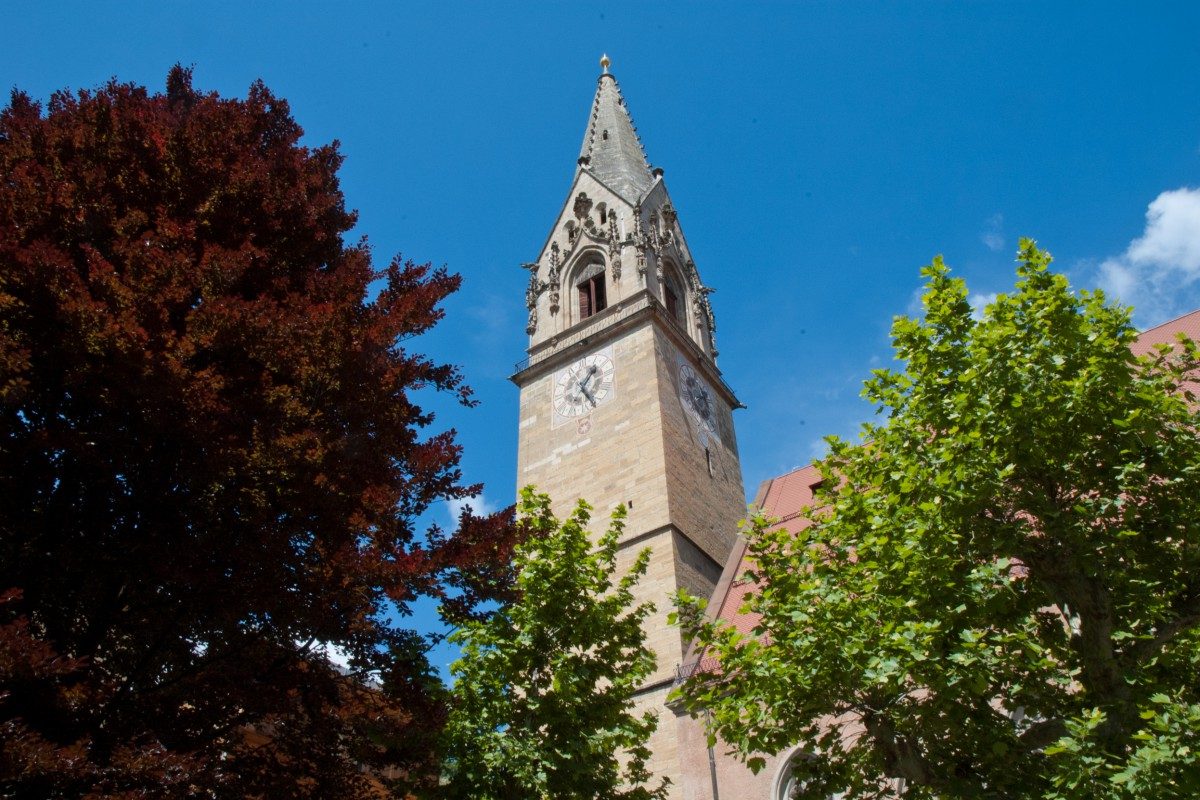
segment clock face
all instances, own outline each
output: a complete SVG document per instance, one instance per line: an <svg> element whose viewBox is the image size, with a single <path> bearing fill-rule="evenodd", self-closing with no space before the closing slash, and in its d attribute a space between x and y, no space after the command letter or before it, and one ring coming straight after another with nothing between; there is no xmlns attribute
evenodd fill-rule
<svg viewBox="0 0 1200 800"><path fill-rule="evenodd" d="M556 421L563 421L587 415L598 406L611 399L614 393L615 365L609 352L601 351L586 356L561 369L556 375L553 391L553 405Z"/></svg>
<svg viewBox="0 0 1200 800"><path fill-rule="evenodd" d="M685 408L706 433L715 433L717 427L715 414L714 395L702 378L698 376L693 368L687 364L681 364L679 370L679 387L680 397Z"/></svg>

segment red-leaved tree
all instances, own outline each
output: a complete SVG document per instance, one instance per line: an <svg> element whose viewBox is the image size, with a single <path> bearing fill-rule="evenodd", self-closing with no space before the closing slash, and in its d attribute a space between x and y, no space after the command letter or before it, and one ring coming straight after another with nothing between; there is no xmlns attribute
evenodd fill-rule
<svg viewBox="0 0 1200 800"><path fill-rule="evenodd" d="M413 598L454 588L454 606L469 614L474 600L503 590L512 529L505 517L467 519L455 537L418 529L416 520L434 501L464 496L453 433L424 433L432 419L410 396L424 386L469 396L457 370L414 352L411 341L441 318L438 304L460 284L457 275L398 260L376 271L366 244L342 241L354 222L338 186L338 146L305 148L287 105L258 82L243 101L196 91L189 71L176 66L162 95L113 81L95 91L55 94L45 109L18 91L0 114L0 797L360 797L411 787L436 775L432 740L444 717L440 685L430 673L420 638L391 621ZM358 678L339 673L320 653L325 642L347 652Z"/></svg>

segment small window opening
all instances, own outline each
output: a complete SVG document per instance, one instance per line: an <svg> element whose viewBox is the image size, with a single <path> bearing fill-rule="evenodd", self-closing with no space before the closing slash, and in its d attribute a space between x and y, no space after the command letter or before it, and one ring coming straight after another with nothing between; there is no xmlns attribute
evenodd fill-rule
<svg viewBox="0 0 1200 800"><path fill-rule="evenodd" d="M603 204L599 204L599 215L600 223L602 226L607 224L608 220L608 214L606 206Z"/></svg>
<svg viewBox="0 0 1200 800"><path fill-rule="evenodd" d="M706 446L705 451L706 462L708 473L710 478L715 477L713 461L710 450Z"/></svg>
<svg viewBox="0 0 1200 800"><path fill-rule="evenodd" d="M579 302L579 319L585 319L607 308L604 275L604 271L600 272L586 279L577 286Z"/></svg>
<svg viewBox="0 0 1200 800"><path fill-rule="evenodd" d="M668 280L664 284L664 303L670 316L677 321L682 322L682 305L677 291L672 282Z"/></svg>
<svg viewBox="0 0 1200 800"><path fill-rule="evenodd" d="M607 141L609 137L607 129L602 132L602 139Z"/></svg>

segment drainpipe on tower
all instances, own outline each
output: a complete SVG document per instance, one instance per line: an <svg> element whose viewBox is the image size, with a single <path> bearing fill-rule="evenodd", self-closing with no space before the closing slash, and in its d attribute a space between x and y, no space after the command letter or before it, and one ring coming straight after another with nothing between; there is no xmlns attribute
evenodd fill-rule
<svg viewBox="0 0 1200 800"><path fill-rule="evenodd" d="M719 795L717 775L714 748L713 744L709 744L707 749L711 783L712 787L712 800L719 800ZM706 729L711 729L711 712L706 709L705 714Z"/></svg>

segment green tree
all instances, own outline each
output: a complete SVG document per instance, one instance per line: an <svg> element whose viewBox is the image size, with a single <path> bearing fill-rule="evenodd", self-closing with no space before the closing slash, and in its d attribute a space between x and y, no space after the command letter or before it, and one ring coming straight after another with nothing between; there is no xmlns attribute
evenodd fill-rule
<svg viewBox="0 0 1200 800"><path fill-rule="evenodd" d="M445 708L419 636L396 623L395 609L456 582L462 607L491 590L508 557L504 522L473 520L455 537L425 531L416 520L434 501L465 496L453 436L427 433L432 417L413 401L416 389L433 388L468 397L456 367L430 362L413 343L441 317L440 302L460 285L457 275L398 260L377 271L366 241L344 242L356 219L339 190L337 144L307 148L285 102L256 82L242 101L194 90L188 69L174 68L164 94L113 81L94 91L55 94L45 109L19 91L0 115L0 797L358 797L378 790L361 766L377 767L400 783L438 776L434 747ZM382 690L371 692L333 667L319 652L323 641L341 647L356 673L381 676Z"/></svg>
<svg viewBox="0 0 1200 800"><path fill-rule="evenodd" d="M762 617L751 638L742 638L725 623L705 621L694 599L681 605L683 628L720 660L720 670L690 679L681 694L691 710L710 709L714 731L748 758L798 744L813 755L795 766L814 791L844 791L847 797L881 797L901 778L907 797L1195 797L1200 788L1200 443L1194 394L1198 350L1189 340L1137 360L1129 350L1136 337L1128 309L1107 305L1102 293L1072 292L1065 277L1049 271L1050 256L1025 239L1021 244L1017 286L974 317L963 281L951 277L939 259L925 269L924 319L897 318L892 337L903 368L875 370L864 391L886 419L864 427L862 445L831 438L811 527L797 533L769 530L760 518L750 530L751 577L758 585L745 610Z"/></svg>
<svg viewBox="0 0 1200 800"><path fill-rule="evenodd" d="M561 522L551 515L548 497L522 490L519 510L525 541L515 549L516 597L483 620L465 622L449 639L462 647L462 657L450 667L455 679L451 714L447 727L449 785L447 796L480 800L542 799L583 800L618 798L645 800L665 797L666 785L648 789L647 742L657 722L653 711L635 715L632 696L654 669L654 654L644 645L643 620L654 610L649 602L634 606L632 590L647 569L649 550L640 552L629 572L615 580L617 549L625 511L618 506L607 530L594 546L588 533L589 507L581 501L567 520Z"/></svg>

